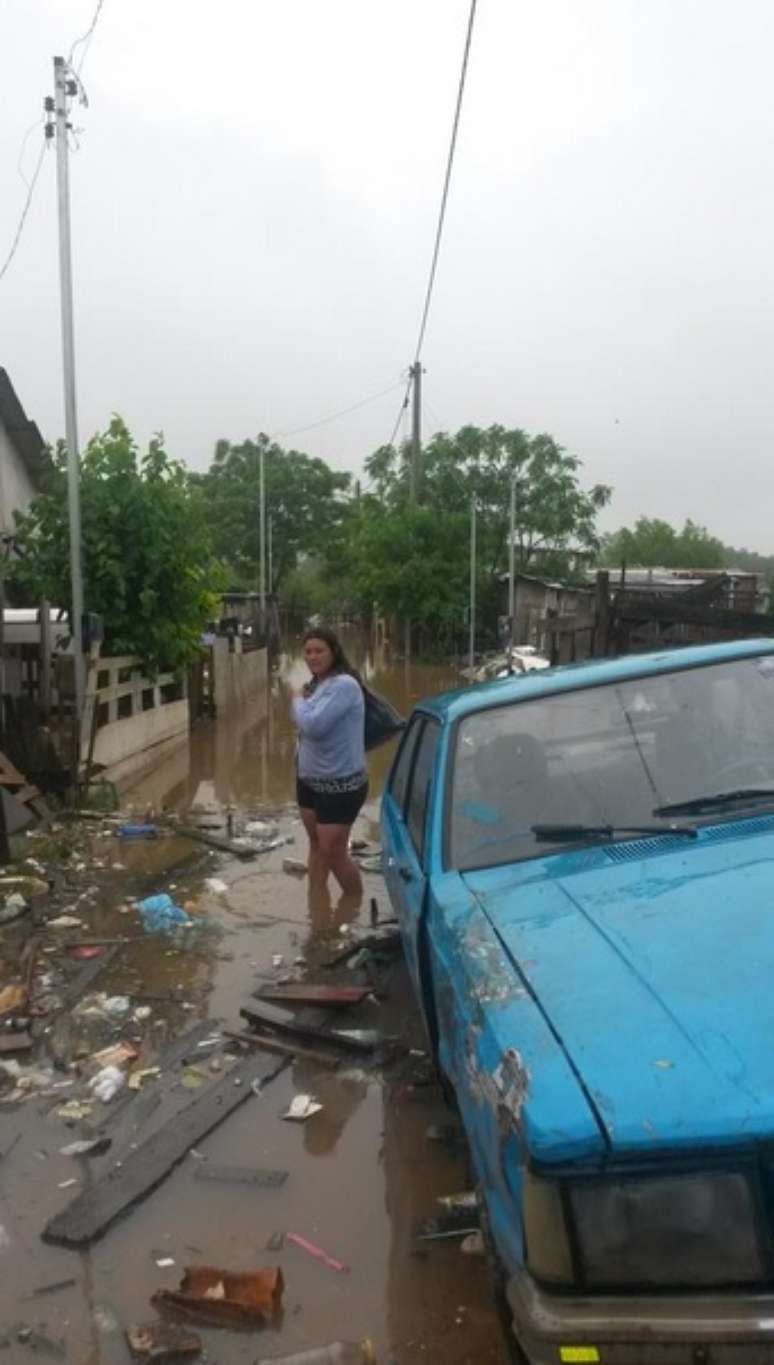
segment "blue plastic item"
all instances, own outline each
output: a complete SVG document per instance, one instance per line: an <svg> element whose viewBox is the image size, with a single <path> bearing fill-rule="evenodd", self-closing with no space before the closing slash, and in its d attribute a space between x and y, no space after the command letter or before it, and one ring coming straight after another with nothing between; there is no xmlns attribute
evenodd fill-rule
<svg viewBox="0 0 774 1365"><path fill-rule="evenodd" d="M158 833L157 825L152 824L125 824L118 829L119 837L125 838L136 837L156 837Z"/></svg>
<svg viewBox="0 0 774 1365"><path fill-rule="evenodd" d="M164 893L149 897L137 903L137 908L142 917L145 930L152 933L168 932L180 926L193 923L190 916L179 906L172 899L169 895Z"/></svg>

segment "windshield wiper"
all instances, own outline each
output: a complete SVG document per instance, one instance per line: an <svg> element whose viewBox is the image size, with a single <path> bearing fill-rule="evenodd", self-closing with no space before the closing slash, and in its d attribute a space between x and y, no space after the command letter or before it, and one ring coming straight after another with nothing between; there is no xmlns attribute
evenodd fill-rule
<svg viewBox="0 0 774 1365"><path fill-rule="evenodd" d="M661 805L653 810L653 815L660 815L699 812L719 808L739 802L746 802L758 799L767 800L774 798L774 787L746 787L700 796L682 801Z"/></svg>
<svg viewBox="0 0 774 1365"><path fill-rule="evenodd" d="M674 835L692 838L698 837L696 826L686 825L649 825L637 826L604 824L600 825L567 824L537 824L530 826L531 830L537 841L557 841L583 839L588 837L613 838L618 834L653 836L670 836Z"/></svg>

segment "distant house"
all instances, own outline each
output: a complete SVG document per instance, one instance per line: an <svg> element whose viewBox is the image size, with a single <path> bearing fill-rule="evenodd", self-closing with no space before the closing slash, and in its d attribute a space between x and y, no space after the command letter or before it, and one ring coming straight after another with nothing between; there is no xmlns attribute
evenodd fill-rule
<svg viewBox="0 0 774 1365"><path fill-rule="evenodd" d="M0 366L0 537L14 531L14 511L23 511L42 486L46 475L51 467L50 457L37 425L27 417L5 369Z"/></svg>
<svg viewBox="0 0 774 1365"><path fill-rule="evenodd" d="M594 590L517 571L514 580L514 643L536 645L541 640L543 623L552 616L566 616L589 611L593 605ZM507 621L508 574L499 574L502 620Z"/></svg>

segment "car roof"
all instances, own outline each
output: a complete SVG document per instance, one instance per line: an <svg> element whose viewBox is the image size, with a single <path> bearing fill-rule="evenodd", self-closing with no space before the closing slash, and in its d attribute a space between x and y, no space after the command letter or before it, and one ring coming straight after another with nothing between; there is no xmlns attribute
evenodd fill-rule
<svg viewBox="0 0 774 1365"><path fill-rule="evenodd" d="M512 676L443 693L420 701L416 708L446 723L476 711L598 685L649 677L661 673L696 668L738 659L774 654L774 639L756 639L668 649L616 658L595 659Z"/></svg>

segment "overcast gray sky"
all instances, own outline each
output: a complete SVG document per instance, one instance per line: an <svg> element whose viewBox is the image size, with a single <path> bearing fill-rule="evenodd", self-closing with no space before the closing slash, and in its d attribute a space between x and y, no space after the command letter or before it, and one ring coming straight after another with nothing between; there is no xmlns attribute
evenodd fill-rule
<svg viewBox="0 0 774 1365"><path fill-rule="evenodd" d="M584 461L584 478L615 485L607 528L644 514L699 519L728 542L774 552L774 101L771 96L774 5L766 0L480 0L447 225L425 350L426 432L494 421L549 433ZM107 0L82 72L91 106L78 112L80 151L71 159L77 360L82 440L120 411L141 441L162 428L172 453L203 469L217 440L292 430L396 383L412 358L427 273L469 0ZM54 151L47 155L17 256L0 287L0 360L48 440L62 433ZM3 117L0 135L0 260L9 246L26 192L16 169L20 145L52 84L51 60L89 27L95 0L0 0ZM365 455L389 437L401 400L395 391L339 421L287 441L342 468L359 470ZM33 170L38 133L28 139L23 168Z"/></svg>

